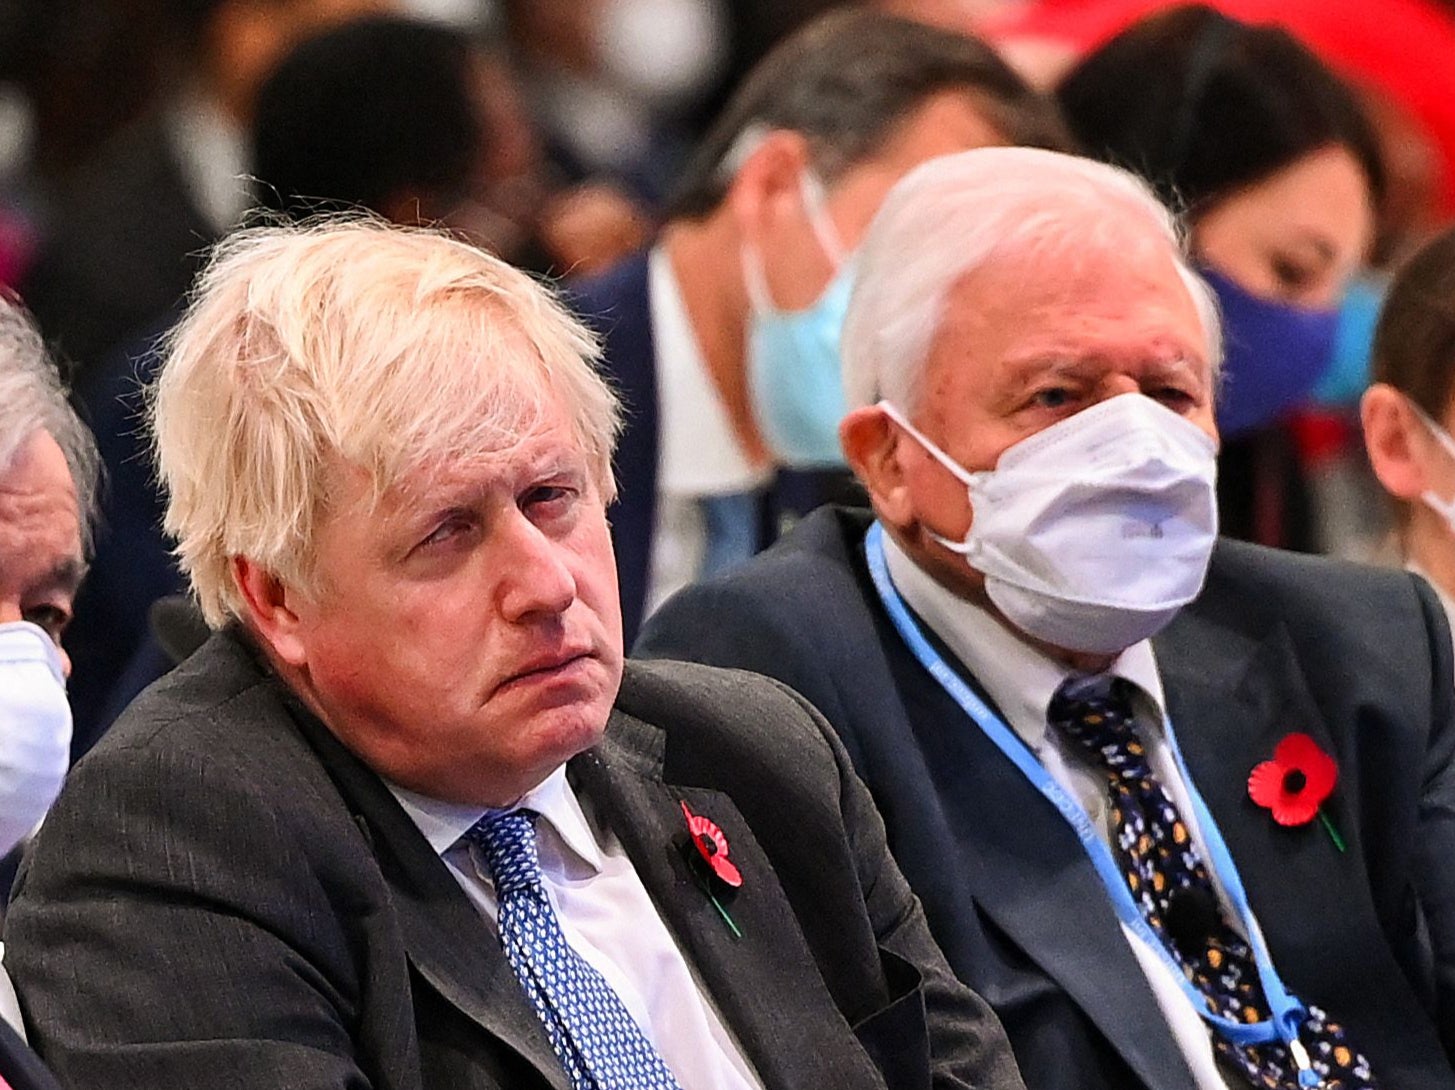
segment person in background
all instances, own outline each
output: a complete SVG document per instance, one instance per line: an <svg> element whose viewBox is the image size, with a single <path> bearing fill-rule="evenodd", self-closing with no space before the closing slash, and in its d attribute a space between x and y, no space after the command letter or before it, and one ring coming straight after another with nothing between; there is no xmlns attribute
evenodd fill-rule
<svg viewBox="0 0 1455 1090"><path fill-rule="evenodd" d="M883 824L828 725L798 696L771 682L685 664L624 666L615 572L606 518L620 405L595 366L596 342L535 279L476 248L437 233L362 220L244 231L221 244L170 341L151 404L159 471L168 491L166 525L213 636L198 652L138 699L74 771L27 855L6 922L7 956L34 1045L68 1085L126 1090L227 1085L302 1090L676 1089L1023 1090L1002 1031L986 1005L953 977L885 843Z"/></svg>
<svg viewBox="0 0 1455 1090"><path fill-rule="evenodd" d="M464 31L421 19L386 15L359 19L308 38L280 62L260 89L250 132L257 196L261 205L293 217L352 208L370 209L397 223L443 225L515 264L541 273L602 269L642 244L646 220L620 194L613 201L599 184L586 193L557 190L548 177L540 142L508 61Z"/></svg>
<svg viewBox="0 0 1455 1090"><path fill-rule="evenodd" d="M604 337L606 368L624 395L628 420L616 463L622 491L612 517L628 640L650 608L690 581L748 558L766 541L780 514L800 513L842 490L846 480L835 428L842 408L837 342L859 237L885 191L902 173L935 154L988 144L1064 144L1064 134L1053 107L977 40L858 8L824 15L778 46L743 84L688 164L655 244L598 277L573 283L575 307Z"/></svg>
<svg viewBox="0 0 1455 1090"><path fill-rule="evenodd" d="M930 161L891 189L864 241L842 340L849 411L840 435L875 510L824 509L738 571L681 592L648 621L635 653L758 670L795 688L831 720L885 816L891 845L952 965L1000 1014L1029 1085L1049 1090L1450 1089L1455 1081L1455 686L1449 625L1429 587L1413 576L1218 539L1215 498L1218 325L1213 295L1189 267L1177 223L1141 179L1103 163L1031 149L986 148Z"/></svg>
<svg viewBox="0 0 1455 1090"><path fill-rule="evenodd" d="M309 33L340 21L393 7L395 0L164 0L176 44L167 57L173 66L165 95L137 120L111 136L86 165L76 168L43 217L39 249L21 279L20 291L46 336L77 369L78 379L138 334L160 314L176 306L195 275L207 245L235 225L248 205L245 135L260 84L281 56Z"/></svg>
<svg viewBox="0 0 1455 1090"><path fill-rule="evenodd" d="M7 855L38 826L55 798L68 768L71 718L65 687L71 665L61 645L85 566L99 462L89 433L73 411L32 320L14 297L0 292L0 856ZM56 1083L19 1037L19 1009L5 972L0 968L0 1086L12 1090L55 1090ZM10 867L5 866L4 883L8 889Z"/></svg>
<svg viewBox="0 0 1455 1090"><path fill-rule="evenodd" d="M44 817L68 768L72 719L64 690L71 663L61 645L87 565L86 555L97 484L98 460L92 437L71 408L39 334L24 308L11 296L0 294L0 857L9 852Z"/></svg>
<svg viewBox="0 0 1455 1090"><path fill-rule="evenodd" d="M1282 414L1302 403L1332 363L1340 298L1371 247L1383 173L1376 140L1352 93L1313 54L1280 28L1243 24L1206 6L1194 5L1155 14L1122 32L1080 62L1058 85L1056 95L1071 131L1088 155L1141 173L1173 210L1186 214L1195 262L1218 296L1226 331L1226 364L1217 417L1224 444L1220 459L1220 511L1225 534L1310 551L1317 545L1292 441L1276 424Z"/></svg>
<svg viewBox="0 0 1455 1090"><path fill-rule="evenodd" d="M1406 566L1429 579L1450 613L1455 605L1455 442L1450 435L1455 426L1455 227L1431 240L1401 267L1393 281L1376 330L1373 369L1374 384L1364 393L1361 412L1365 443L1371 465L1381 485L1397 503L1396 528L1399 554Z"/></svg>

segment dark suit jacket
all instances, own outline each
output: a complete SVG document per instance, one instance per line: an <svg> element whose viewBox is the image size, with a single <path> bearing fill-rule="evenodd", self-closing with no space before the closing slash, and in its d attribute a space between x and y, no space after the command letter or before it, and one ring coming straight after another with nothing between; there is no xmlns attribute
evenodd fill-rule
<svg viewBox="0 0 1455 1090"><path fill-rule="evenodd" d="M49 218L37 258L21 283L21 293L46 335L85 372L159 316L175 307L190 285L216 233L197 208L186 183L161 114L152 112L116 135L66 189Z"/></svg>
<svg viewBox="0 0 1455 1090"><path fill-rule="evenodd" d="M625 425L613 459L619 495L609 512L622 604L624 635L629 645L640 627L649 587L649 567L654 538L659 454L659 416L656 357L650 310L648 253L643 250L596 277L573 282L567 286L568 301L576 312L602 339L604 372L622 400ZM763 496L760 514L762 542L771 543L783 527L826 502L855 502L862 494L847 470L781 469Z"/></svg>
<svg viewBox="0 0 1455 1090"><path fill-rule="evenodd" d="M493 934L386 787L262 669L239 637L223 632L142 697L74 771L23 867L6 926L7 954L32 1040L67 1086L146 1090L167 1087L392 1090L566 1087L565 1077ZM668 926L768 1088L1021 1086L999 1027L982 1003L958 983L929 936L922 911L887 852L880 820L828 727L796 695L762 680L679 663L632 666L602 744L573 760L567 772L617 834ZM681 800L720 824L746 881L730 907L744 938L735 941L686 868Z"/></svg>
<svg viewBox="0 0 1455 1090"><path fill-rule="evenodd" d="M1385 1087L1455 1088L1455 733L1450 633L1429 587L1409 576L1225 542L1215 552L1205 591L1154 642L1172 720L1189 769L1223 832L1280 971L1295 993L1344 1020ZM1119 927L1104 889L1071 828L914 660L878 603L862 555L868 512L825 510L806 520L780 545L724 580L686 590L650 621L636 651L746 667L784 680L816 704L838 731L885 817L891 849L926 906L932 929L958 974L998 1010L1030 1087L1186 1090L1191 1078ZM1349 843L1341 855L1319 824L1283 829L1247 797L1247 776L1286 733L1307 731L1337 760L1341 780L1325 808Z"/></svg>
<svg viewBox="0 0 1455 1090"><path fill-rule="evenodd" d="M9 1025L0 1019L0 1078L14 1090L59 1090L59 1086L35 1054Z"/></svg>

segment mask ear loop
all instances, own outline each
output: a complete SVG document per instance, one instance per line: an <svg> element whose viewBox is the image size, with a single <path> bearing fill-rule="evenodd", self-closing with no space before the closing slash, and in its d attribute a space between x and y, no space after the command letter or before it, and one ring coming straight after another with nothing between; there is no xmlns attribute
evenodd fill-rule
<svg viewBox="0 0 1455 1090"><path fill-rule="evenodd" d="M1402 394L1407 405L1450 458L1455 462L1455 438L1431 417L1408 395ZM1450 524L1455 533L1455 499L1446 500L1430 489L1426 489L1419 498Z"/></svg>
<svg viewBox="0 0 1455 1090"><path fill-rule="evenodd" d="M827 192L821 180L812 167L806 167L799 175L799 186L809 225L822 249L837 271L842 268L845 260L845 251L835 226L827 210Z"/></svg>
<svg viewBox="0 0 1455 1090"><path fill-rule="evenodd" d="M972 509L974 502L975 476L961 466L911 423L900 410L889 401L880 399L876 404L885 414L910 436L928 453L968 489ZM956 541L935 532L926 527L926 531L933 540L950 551L967 558L978 552L977 547L968 541Z"/></svg>
<svg viewBox="0 0 1455 1090"><path fill-rule="evenodd" d="M798 176L800 193L809 226L821 248L834 267L835 275L842 269L845 258L844 250L826 206L826 192L816 173L806 167ZM778 314L779 308L773 303L759 252L745 243L740 250L740 259L746 292L751 306L760 314Z"/></svg>

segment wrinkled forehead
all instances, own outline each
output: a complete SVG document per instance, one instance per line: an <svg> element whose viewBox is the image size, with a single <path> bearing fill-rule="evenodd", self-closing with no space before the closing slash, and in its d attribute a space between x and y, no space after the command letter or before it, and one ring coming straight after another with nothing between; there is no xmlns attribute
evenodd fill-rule
<svg viewBox="0 0 1455 1090"><path fill-rule="evenodd" d="M38 429L18 445L11 454L8 463L0 468L0 536L15 547L0 557L0 569L11 569L23 559L48 565L81 564L82 545L79 503L69 466L59 445L45 430Z"/></svg>
<svg viewBox="0 0 1455 1090"><path fill-rule="evenodd" d="M948 334L996 323L997 340L1014 352L1018 346L1032 352L1035 345L1064 343L1068 352L1080 337L1096 332L1134 342L1141 336L1152 344L1173 335L1186 342L1191 361L1204 368L1211 366L1216 313L1204 313L1205 288L1186 266L1178 249L1163 233L1125 223L1078 234L1054 235L995 248L982 263L955 279L944 297L939 332Z"/></svg>
<svg viewBox="0 0 1455 1090"><path fill-rule="evenodd" d="M361 500L366 507L376 507L385 496L401 500L458 490L472 482L502 479L525 471L549 449L558 458L584 455L562 395L543 368L526 366L510 371L499 371L479 383L461 383L447 395L403 409L342 448L328 451L324 460L332 478L352 485L335 498Z"/></svg>

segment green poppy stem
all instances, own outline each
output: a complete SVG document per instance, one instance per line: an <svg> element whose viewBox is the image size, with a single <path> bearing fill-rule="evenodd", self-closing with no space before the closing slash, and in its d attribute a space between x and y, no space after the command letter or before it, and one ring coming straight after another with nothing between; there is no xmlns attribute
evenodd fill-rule
<svg viewBox="0 0 1455 1090"><path fill-rule="evenodd" d="M736 938L741 939L742 933L719 900L715 895L709 892L709 897L713 905L717 910Z"/></svg>
<svg viewBox="0 0 1455 1090"><path fill-rule="evenodd" d="M1346 846L1343 839L1332 822L1321 807L1318 811L1318 815L1336 847L1340 853L1346 852Z"/></svg>

